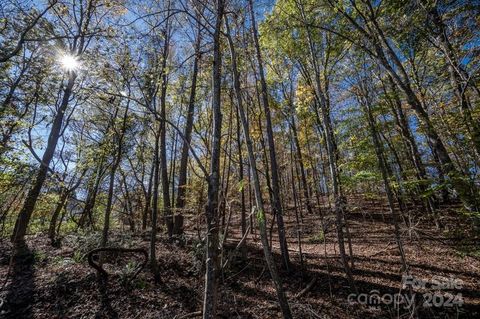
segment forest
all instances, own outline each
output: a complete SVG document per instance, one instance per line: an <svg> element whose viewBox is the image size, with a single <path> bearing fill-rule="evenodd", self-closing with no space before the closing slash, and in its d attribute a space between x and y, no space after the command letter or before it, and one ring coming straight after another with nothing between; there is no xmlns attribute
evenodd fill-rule
<svg viewBox="0 0 480 319"><path fill-rule="evenodd" d="M353 318L480 318L480 2L475 0L0 0L0 318Z"/></svg>

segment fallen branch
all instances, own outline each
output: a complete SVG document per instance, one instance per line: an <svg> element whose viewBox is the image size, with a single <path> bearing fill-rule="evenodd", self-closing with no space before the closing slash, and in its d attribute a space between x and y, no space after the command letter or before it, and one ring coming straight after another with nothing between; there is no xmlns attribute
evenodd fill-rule
<svg viewBox="0 0 480 319"><path fill-rule="evenodd" d="M306 294L315 284L317 280L317 278L316 276L311 279L311 280L304 289L302 289L299 293L295 295L295 298L299 298Z"/></svg>
<svg viewBox="0 0 480 319"><path fill-rule="evenodd" d="M244 235L240 241L236 246L234 250L230 253L227 259L223 265L222 267L222 271L226 267L233 257L235 252L237 252L240 247L242 246L246 239L248 235L248 233L251 227L250 226L252 225L249 225L246 230Z"/></svg>
<svg viewBox="0 0 480 319"><path fill-rule="evenodd" d="M384 249L376 252L368 256L365 257L370 258L375 257L379 255L380 255L385 252L387 252L390 248L391 250L391 246L395 244L391 242L389 242L388 244L387 242L387 247Z"/></svg>

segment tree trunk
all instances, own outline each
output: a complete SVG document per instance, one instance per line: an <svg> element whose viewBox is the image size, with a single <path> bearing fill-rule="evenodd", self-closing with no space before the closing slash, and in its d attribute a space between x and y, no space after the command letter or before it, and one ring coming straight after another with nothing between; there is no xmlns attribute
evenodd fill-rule
<svg viewBox="0 0 480 319"><path fill-rule="evenodd" d="M334 199L334 208L336 219L336 223L338 242L340 255L343 267L351 288L357 290L350 267L348 263L345 248L344 232L346 224L345 218L346 201L341 193L339 175L337 164L337 151L330 113L329 106L323 90L321 86L320 71L317 61L317 56L311 33L310 27L306 26L308 44L310 57L314 72L314 86L315 96L318 103L322 115L327 149L327 154L329 161L330 170ZM299 8L303 19L307 19L306 18L303 6L299 4Z"/></svg>
<svg viewBox="0 0 480 319"><path fill-rule="evenodd" d="M168 82L167 67L167 62L170 45L170 19L167 17L165 33L164 31L165 40L162 57L162 64L161 68L162 76L162 81L160 99L160 125L159 129L160 141L160 165L163 203L163 209L165 221L167 228L168 239L171 239L173 235L173 217L171 212L171 208L168 175L168 166L166 152L166 99ZM170 17L170 13L168 11L168 17ZM170 1L168 6L170 10Z"/></svg>
<svg viewBox="0 0 480 319"><path fill-rule="evenodd" d="M24 239L30 219L35 207L36 202L46 178L49 166L54 154L62 128L63 120L72 92L73 87L77 76L75 72L70 72L67 84L64 91L62 101L56 113L49 135L46 149L42 157L42 161L38 170L35 180L28 193L22 208L16 221L12 237L11 239L17 249L25 245Z"/></svg>
<svg viewBox="0 0 480 319"><path fill-rule="evenodd" d="M182 215L181 211L185 206L185 198L187 182L187 171L189 152L189 145L191 141L191 137L193 126L196 92L198 71L199 69L199 64L201 57L200 47L201 45L201 34L200 25L198 25L198 29L197 38L195 44L195 55L192 74L191 88L184 134L185 140L184 138L181 154L178 185L176 204L176 208L179 209L178 216ZM183 232L183 221L179 227L179 233L174 235L181 235ZM184 218L175 216L175 220ZM175 222L176 224L180 222Z"/></svg>
<svg viewBox="0 0 480 319"><path fill-rule="evenodd" d="M267 138L269 149L270 164L273 201L272 205L277 221L278 232L280 248L282 256L283 264L286 270L290 270L290 263L287 243L285 233L285 228L283 218L283 214L280 195L278 167L276 156L275 143L274 143L272 123L268 97L268 91L263 66L263 61L259 44L257 26L256 26L253 1L249 0L251 23L258 67L258 71L260 76L261 92L262 102L266 120Z"/></svg>
<svg viewBox="0 0 480 319"><path fill-rule="evenodd" d="M295 186L294 166L296 166L294 159L293 153L294 151L293 143L291 141L290 145L291 157L291 168L290 172L291 176L292 196L293 196L292 200L294 205L295 216L296 222L297 241L299 257L301 266L303 272L304 265L302 249L301 234L301 229L299 216L297 202L297 190Z"/></svg>
<svg viewBox="0 0 480 319"><path fill-rule="evenodd" d="M99 187L101 182L103 178L104 171L103 170L104 158L102 156L98 165L97 169L92 178L94 180L92 185L89 187L87 196L84 208L80 217L78 224L80 228L84 228L87 218L92 226L93 226L92 212L94 208Z"/></svg>
<svg viewBox="0 0 480 319"><path fill-rule="evenodd" d="M293 318L283 289L282 281L278 274L278 270L269 247L267 236L266 219L263 204L260 182L256 166L256 161L253 149L253 145L250 136L250 132L247 118L243 106L241 92L239 72L238 71L236 61L236 55L234 45L230 33L228 22L228 19L226 24L227 30L227 36L231 53L232 67L234 78L234 86L238 109L242 125L245 140L247 147L247 152L255 197L257 209L257 218L265 259L275 286L277 296L284 318Z"/></svg>
<svg viewBox="0 0 480 319"><path fill-rule="evenodd" d="M412 133L406 116L402 108L400 97L397 92L397 88L391 76L388 74L388 80L390 89L393 96L393 101L391 101L391 106L395 121L400 130L400 133L404 140L408 150L410 159L414 166L417 179L419 184L417 188L421 197L425 194L429 185L428 177L416 142ZM433 215L435 210L432 198L428 198L424 200L424 205L428 212Z"/></svg>
<svg viewBox="0 0 480 319"><path fill-rule="evenodd" d="M158 203L159 181L159 170L160 166L159 159L159 136L158 131L155 135L154 160L153 159L154 165L153 187L152 194L152 211L151 222L150 255L150 266L156 282L160 280L159 272L156 257L156 240L157 230L158 208Z"/></svg>
<svg viewBox="0 0 480 319"><path fill-rule="evenodd" d="M241 130L241 122L238 108L238 104L236 108L237 118L236 122L237 128L237 145L239 161L239 173L238 177L240 185L240 191L241 199L240 197L241 211L241 227L242 239L245 234L247 230L246 212L245 197L245 190L244 171L242 151ZM242 258L245 262L247 258L246 240L242 243L241 250ZM233 104L233 97L232 99L232 106Z"/></svg>
<svg viewBox="0 0 480 319"><path fill-rule="evenodd" d="M152 189L153 179L155 168L155 162L156 161L152 160L152 165L150 171L148 183L147 190L145 198L145 206L142 215L142 230L145 231L147 226L147 220L149 216L151 217L152 196Z"/></svg>
<svg viewBox="0 0 480 319"><path fill-rule="evenodd" d="M381 172L389 206L390 213L391 213L394 230L395 239L400 255L401 262L403 267L403 271L408 274L408 266L401 238L400 227L400 219L394 205L394 199L393 192L390 185L388 171L384 154L383 146L381 145L376 126L376 121L373 116L371 109L370 102L367 97L369 93L364 92L365 97L359 97L360 103L367 118L368 123L378 162L378 166Z"/></svg>
<svg viewBox="0 0 480 319"><path fill-rule="evenodd" d="M62 188L61 195L60 193L60 198L53 213L50 221L48 235L52 245L56 244L56 228L58 217L59 217L62 210L65 206L69 193L69 192L66 188Z"/></svg>
<svg viewBox="0 0 480 319"><path fill-rule="evenodd" d="M108 235L110 223L110 217L112 209L113 203L113 194L114 190L115 178L116 171L120 164L123 152L123 140L125 133L129 108L129 102L128 100L125 110L120 128L120 132L117 132L117 148L114 156L113 163L111 164L109 181L109 185L107 201L104 218L104 226L102 232L101 247L106 247L108 243ZM117 106L115 114L111 122L115 122L119 106ZM112 127L115 131L115 127L113 124Z"/></svg>
<svg viewBox="0 0 480 319"><path fill-rule="evenodd" d="M205 212L207 224L205 290L203 306L203 319L216 318L218 300L217 291L217 285L219 268L218 247L219 242L218 200L219 192L221 137L221 125L222 121L221 104L221 65L222 61L220 37L224 12L224 0L217 0L215 8L216 17L215 26L213 37L213 62L212 73L213 93L212 100L213 122L213 136L210 169L210 174L207 178L208 186L208 194Z"/></svg>
<svg viewBox="0 0 480 319"><path fill-rule="evenodd" d="M295 144L295 148L298 162L300 167L300 175L302 182L304 196L306 201L306 205L309 215L313 215L313 211L311 205L311 201L308 189L308 185L306 177L302 154L300 144L298 137L297 129L295 119L295 115L293 112L291 119L291 126L294 140ZM292 103L291 105L291 112L295 111Z"/></svg>

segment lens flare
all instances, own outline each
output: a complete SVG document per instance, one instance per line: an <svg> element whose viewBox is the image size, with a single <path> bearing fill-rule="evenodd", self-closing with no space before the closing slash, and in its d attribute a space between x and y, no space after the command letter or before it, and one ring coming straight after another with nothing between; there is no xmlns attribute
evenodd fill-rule
<svg viewBox="0 0 480 319"><path fill-rule="evenodd" d="M76 57L68 54L64 54L66 55L61 56L60 61L63 68L68 71L74 71L79 68L80 64Z"/></svg>

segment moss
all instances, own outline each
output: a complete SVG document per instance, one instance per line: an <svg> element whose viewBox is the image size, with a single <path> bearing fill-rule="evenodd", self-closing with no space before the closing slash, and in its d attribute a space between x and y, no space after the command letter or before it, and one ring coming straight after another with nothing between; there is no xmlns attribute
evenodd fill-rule
<svg viewBox="0 0 480 319"><path fill-rule="evenodd" d="M259 224L265 224L265 219L266 219L264 211L260 209L258 209L256 216L257 220Z"/></svg>

